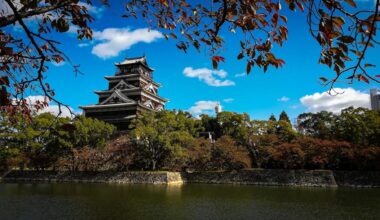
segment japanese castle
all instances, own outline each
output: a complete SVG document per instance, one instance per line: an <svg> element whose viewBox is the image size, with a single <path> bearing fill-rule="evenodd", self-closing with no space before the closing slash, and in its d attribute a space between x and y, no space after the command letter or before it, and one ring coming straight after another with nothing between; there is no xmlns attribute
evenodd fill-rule
<svg viewBox="0 0 380 220"><path fill-rule="evenodd" d="M164 109L167 100L159 96L158 93L159 84L153 81L153 69L149 67L145 56L141 57L129 58L120 63L116 63L117 70L114 76L105 76L105 79L109 81L108 90L93 91L99 96L98 104L79 107L84 110L84 114L85 116L99 119L115 125L120 130L124 130L128 129L130 121L142 112L147 110L152 111L158 111Z"/></svg>

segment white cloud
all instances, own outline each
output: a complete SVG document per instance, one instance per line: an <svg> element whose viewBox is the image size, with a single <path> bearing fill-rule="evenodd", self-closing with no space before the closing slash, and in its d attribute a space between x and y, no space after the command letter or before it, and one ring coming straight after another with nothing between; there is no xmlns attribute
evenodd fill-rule
<svg viewBox="0 0 380 220"><path fill-rule="evenodd" d="M229 74L223 70L213 70L206 68L193 69L192 67L187 67L183 70L183 74L188 77L193 78L197 78L202 81L206 83L208 85L217 87L226 86L231 86L235 85L235 82L225 79L227 80L220 80L224 78Z"/></svg>
<svg viewBox="0 0 380 220"><path fill-rule="evenodd" d="M120 52L128 49L135 44L142 42L147 43L151 43L164 36L158 31L154 30L149 30L148 28L138 29L132 31L127 28L108 28L101 31L94 31L93 36L94 40L101 42L94 46L91 53L101 58L105 59L118 56Z"/></svg>
<svg viewBox="0 0 380 220"><path fill-rule="evenodd" d="M311 95L307 95L301 98L300 97L300 101L303 105L307 107L307 111L316 112L324 110L329 111L335 113L339 113L343 109L351 106L358 107L362 107L369 108L370 104L369 98L369 94L364 93L360 91L349 88L335 88L335 94L331 95L327 92L319 93L318 92Z"/></svg>
<svg viewBox="0 0 380 220"><path fill-rule="evenodd" d="M278 99L277 100L277 101L282 102L288 102L290 99L288 97L284 96Z"/></svg>
<svg viewBox="0 0 380 220"><path fill-rule="evenodd" d="M70 25L69 27L69 31L68 29L67 33L72 34L77 34L77 33L79 29L77 26Z"/></svg>
<svg viewBox="0 0 380 220"><path fill-rule="evenodd" d="M0 1L0 15L5 16L12 15L14 14L12 10L6 2L7 1ZM21 9L23 5L23 4L20 3L20 0L15 0L13 1L12 1L14 5L17 9Z"/></svg>
<svg viewBox="0 0 380 220"><path fill-rule="evenodd" d="M235 76L236 78L243 77L247 75L244 71L243 73L235 74Z"/></svg>
<svg viewBox="0 0 380 220"><path fill-rule="evenodd" d="M234 101L234 99L232 98L227 98L223 100L223 102L228 103L230 103Z"/></svg>
<svg viewBox="0 0 380 220"><path fill-rule="evenodd" d="M219 102L217 101L197 101L194 106L191 107L188 111L192 114L197 116L201 114L210 114L214 113L215 107Z"/></svg>
<svg viewBox="0 0 380 220"><path fill-rule="evenodd" d="M48 100L47 100L49 104L48 106L36 112L38 114L49 112L52 114L57 116L59 113L59 107L58 105L50 104L52 103ZM38 100L39 101L42 102L47 98L44 96L29 96L25 98L30 106L32 106L36 104ZM63 106L61 108L61 115L60 113L59 117L69 117L71 118L72 116L68 108L67 108ZM72 112L76 114L78 113L76 112L70 107L71 112Z"/></svg>
<svg viewBox="0 0 380 220"><path fill-rule="evenodd" d="M103 7L97 7L93 5L88 4L84 2L79 2L78 5L81 6L85 6L87 10L90 14L93 14L97 16L101 16L102 12L106 9Z"/></svg>

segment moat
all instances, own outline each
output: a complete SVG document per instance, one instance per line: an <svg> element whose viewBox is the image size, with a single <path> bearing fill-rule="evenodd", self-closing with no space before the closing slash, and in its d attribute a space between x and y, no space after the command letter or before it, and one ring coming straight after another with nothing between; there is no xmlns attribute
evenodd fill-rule
<svg viewBox="0 0 380 220"><path fill-rule="evenodd" d="M143 185L101 184L79 183L0 183L0 219L153 219L157 220L162 219L378 219L380 215L380 188L320 188L286 187L253 186L241 185L208 185L202 184L168 185Z"/></svg>

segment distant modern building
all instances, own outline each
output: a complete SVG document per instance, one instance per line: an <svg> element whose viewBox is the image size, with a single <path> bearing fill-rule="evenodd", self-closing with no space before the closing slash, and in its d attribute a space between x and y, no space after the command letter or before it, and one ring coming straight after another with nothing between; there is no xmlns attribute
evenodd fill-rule
<svg viewBox="0 0 380 220"><path fill-rule="evenodd" d="M222 112L222 107L219 102L218 102L215 107L215 113L216 115L221 112Z"/></svg>
<svg viewBox="0 0 380 220"><path fill-rule="evenodd" d="M380 111L380 90L376 89L371 89L370 92L371 105L371 109L374 110Z"/></svg>
<svg viewBox="0 0 380 220"><path fill-rule="evenodd" d="M128 130L129 122L143 111L158 111L164 109L167 100L159 96L158 93L159 84L153 81L153 69L149 67L145 55L144 57L128 58L120 63L116 63L117 70L114 76L105 76L105 79L109 81L108 90L94 91L99 97L98 104L79 107L84 110L84 116L95 118L114 124L119 130Z"/></svg>

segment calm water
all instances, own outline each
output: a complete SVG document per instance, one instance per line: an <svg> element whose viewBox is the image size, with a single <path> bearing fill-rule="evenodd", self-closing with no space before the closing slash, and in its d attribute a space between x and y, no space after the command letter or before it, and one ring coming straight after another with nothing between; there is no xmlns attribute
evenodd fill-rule
<svg viewBox="0 0 380 220"><path fill-rule="evenodd" d="M241 219L346 219L380 219L380 189L334 189L312 188L272 187L225 185L214 185L192 184L180 186L132 185L78 184L68 183L66 184L0 184L0 219L128 219Z"/></svg>

